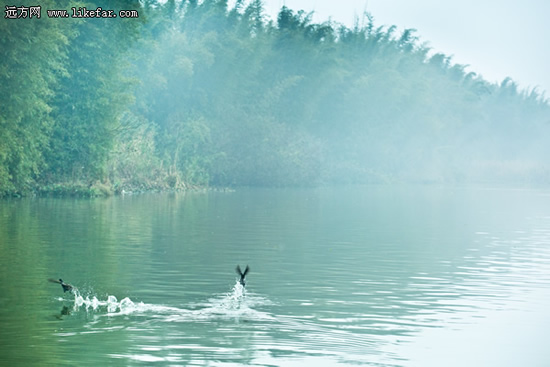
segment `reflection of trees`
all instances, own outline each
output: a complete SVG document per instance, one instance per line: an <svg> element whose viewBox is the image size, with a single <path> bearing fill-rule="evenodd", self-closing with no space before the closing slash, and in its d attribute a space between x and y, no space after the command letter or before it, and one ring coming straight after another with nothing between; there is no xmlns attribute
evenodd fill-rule
<svg viewBox="0 0 550 367"><path fill-rule="evenodd" d="M0 208L0 273L4 280L0 285L4 307L0 309L6 360L21 360L31 338L34 342L32 357L53 363L66 358L83 339L97 347L90 354L106 352L100 349L136 351L136 338L142 336L140 328L111 333L102 333L113 325L108 317L98 322L83 311L69 313L70 305L59 310L60 287L47 283L46 278L60 276L89 294L130 297L133 301L182 307L227 291L235 280L234 268L239 262L252 265L246 288L272 301L264 311L274 318L267 321L247 320L238 325L246 331L258 331L223 339L235 330L228 328L221 332L186 319L178 324L163 323L163 314L147 319L148 331L159 337L150 343L164 343L169 336L171 346L190 341L213 349L177 353L183 360L201 357L220 345L242 352L241 358L255 359L255 349L249 346L268 341L295 343L297 350L273 350L273 356L282 358L301 348L307 351L314 339L319 350L350 349L387 343L392 337L414 335L421 328L446 326L482 308L501 307L519 282L544 282L548 276L530 265L539 254L534 246L518 246L513 231L522 231L520 240L530 244L547 242L548 232L532 232L533 218L546 214L546 203L537 196L521 191L420 187L367 187L340 189L252 189L226 193L214 192L128 196L102 200L43 199L7 201ZM90 328L101 333L81 335L60 344L56 330L61 323L66 332ZM134 322L121 316L119 326ZM207 341L197 342L196 335L204 335ZM513 205L514 211L502 210L503 206Z"/></svg>

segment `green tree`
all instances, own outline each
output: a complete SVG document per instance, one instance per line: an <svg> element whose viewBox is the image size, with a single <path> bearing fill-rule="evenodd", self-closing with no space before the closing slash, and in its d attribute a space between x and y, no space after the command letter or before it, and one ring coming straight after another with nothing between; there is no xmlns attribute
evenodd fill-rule
<svg viewBox="0 0 550 367"><path fill-rule="evenodd" d="M47 182L63 180L88 182L105 179L106 163L113 145L116 130L121 115L133 100L131 89L132 81L125 75L128 66L126 56L129 48L136 37L140 23L139 19L118 19L75 19L73 24L75 35L67 48L68 58L65 66L69 74L63 77L56 89L52 115L55 122L47 156L48 170L44 177ZM140 10L138 2L134 1L121 2L105 2L88 3L89 7L101 6L105 9L129 9Z"/></svg>
<svg viewBox="0 0 550 367"><path fill-rule="evenodd" d="M2 99L0 106L0 195L26 193L34 187L34 183L44 166L44 148L48 143L53 121L50 115L52 99L60 77L67 74L65 48L69 42L72 30L68 24L42 16L42 19L8 19L0 17L0 92ZM46 1L40 5L44 8L54 5L52 1Z"/></svg>

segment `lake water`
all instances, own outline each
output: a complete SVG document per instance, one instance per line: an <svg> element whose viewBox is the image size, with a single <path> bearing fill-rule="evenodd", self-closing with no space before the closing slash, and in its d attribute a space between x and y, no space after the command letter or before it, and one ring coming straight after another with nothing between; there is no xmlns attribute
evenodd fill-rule
<svg viewBox="0 0 550 367"><path fill-rule="evenodd" d="M360 187L309 189L240 189L233 192L149 194L89 200L43 198L0 201L0 366L95 366L99 365L218 366L329 366L352 365L381 366L550 366L548 335L550 327L550 191L479 188L395 187ZM238 284L234 267L251 265L245 290ZM61 286L46 281L57 277L79 288L77 294L63 293Z"/></svg>

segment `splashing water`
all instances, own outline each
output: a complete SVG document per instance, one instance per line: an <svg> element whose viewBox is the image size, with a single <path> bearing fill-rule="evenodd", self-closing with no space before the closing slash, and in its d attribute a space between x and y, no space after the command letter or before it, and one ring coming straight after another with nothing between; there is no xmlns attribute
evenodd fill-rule
<svg viewBox="0 0 550 367"><path fill-rule="evenodd" d="M273 304L266 299L255 294L249 294L237 279L237 281L231 291L210 299L207 302L190 305L195 308L190 316L194 319L210 320L215 319L231 319L238 321L244 318L248 320L270 320L275 319L270 314L254 309L255 306L269 305Z"/></svg>
<svg viewBox="0 0 550 367"><path fill-rule="evenodd" d="M222 301L221 305L228 309L238 309L242 307L247 307L245 300L245 288L237 281L235 285L233 286L232 291L225 294L221 301Z"/></svg>
<svg viewBox="0 0 550 367"><path fill-rule="evenodd" d="M142 302L137 305L129 298L127 297L123 299L119 302L115 296L111 295L108 296L106 301L99 300L96 296L90 297L89 295L84 298L77 290L74 294L75 295L74 302L73 310L77 311L83 306L87 312L91 310L96 311L102 307L106 307L108 313L114 313L118 311L118 313L125 314L131 313L136 310L140 306L145 306Z"/></svg>
<svg viewBox="0 0 550 367"><path fill-rule="evenodd" d="M148 304L141 302L137 303L126 297L120 301L113 295L108 295L106 300L99 299L94 295L88 295L84 296L76 289L74 293L74 298L73 311L78 311L83 309L87 312L99 312L106 309L106 315L110 316L134 314L152 313L158 316L163 315L172 321L199 320L218 318L238 319L242 317L251 318L271 318L270 315L254 310L252 307L272 304L268 300L255 294L251 294L247 296L247 292L237 279L237 281L229 292L221 294L204 302L189 305L190 308L184 308L172 307L160 305Z"/></svg>

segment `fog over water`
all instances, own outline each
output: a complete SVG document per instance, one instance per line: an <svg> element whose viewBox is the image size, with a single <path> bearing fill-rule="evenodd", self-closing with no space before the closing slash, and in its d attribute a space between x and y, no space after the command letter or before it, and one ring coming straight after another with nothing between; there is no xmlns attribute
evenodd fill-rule
<svg viewBox="0 0 550 367"><path fill-rule="evenodd" d="M524 86L544 83L541 70L529 63L546 59L547 46L539 16L547 16L547 7L533 1L530 6L500 2L413 2L372 0L366 4L318 1L306 3L274 1L179 0L127 0L108 4L140 14L138 18L88 19L0 19L0 251L0 366L152 365L157 366L249 366L506 367L547 367L550 291L550 103L542 91ZM371 12L354 25L348 21L359 6ZM61 7L55 0L42 0L44 8ZM86 7L106 6L104 1L88 0ZM320 19L298 9L319 10ZM345 23L323 22L331 16ZM72 0L64 6L83 6Z"/></svg>

